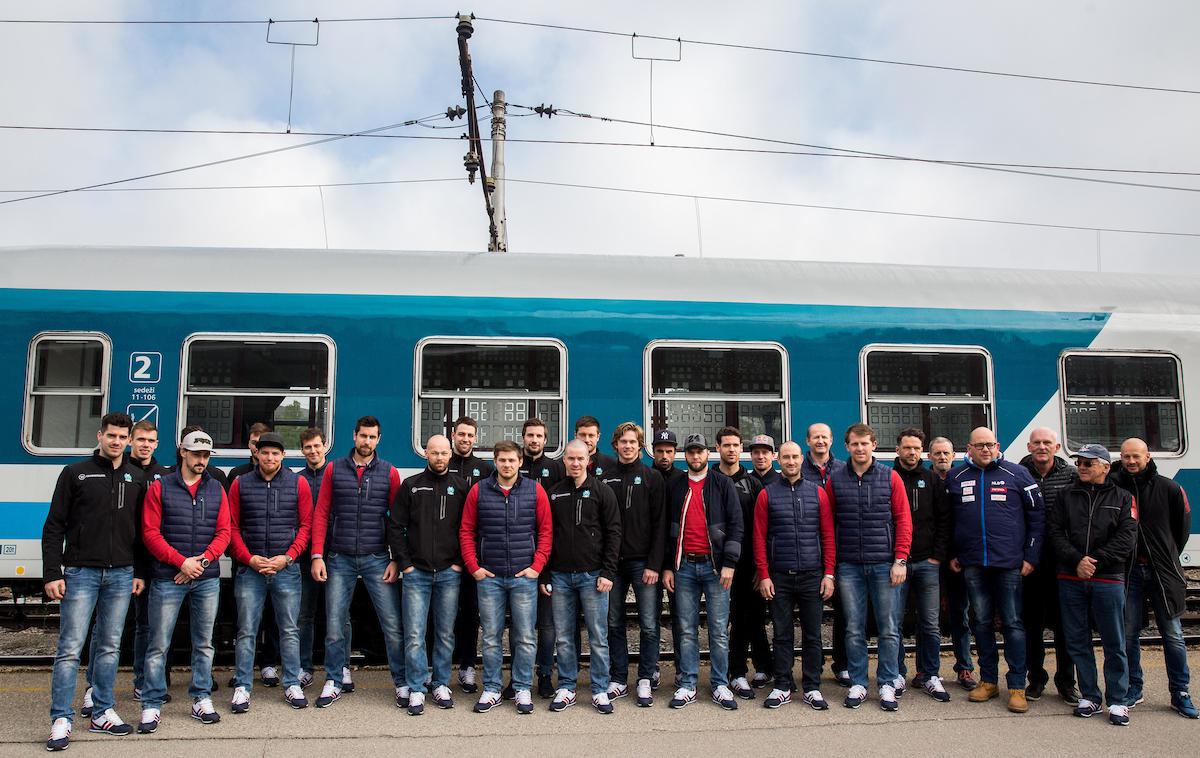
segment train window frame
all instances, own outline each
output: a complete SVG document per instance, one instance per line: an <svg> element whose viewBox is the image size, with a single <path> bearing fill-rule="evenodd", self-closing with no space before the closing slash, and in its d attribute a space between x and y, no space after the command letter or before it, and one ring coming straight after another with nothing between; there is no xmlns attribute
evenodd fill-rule
<svg viewBox="0 0 1200 758"><path fill-rule="evenodd" d="M22 444L26 451L34 455L45 456L87 455L97 448L92 443L84 447L52 447L35 445L33 441L34 397L57 395L83 397L100 397L100 417L108 414L111 395L112 340L106 333L93 331L44 331L34 335L30 341L27 354L26 377L22 425ZM95 342L100 344L102 359L99 392L89 392L72 391L61 391L69 387L56 390L37 390L34 385L37 351L38 347L45 342Z"/></svg>
<svg viewBox="0 0 1200 758"><path fill-rule="evenodd" d="M334 425L336 390L337 346L332 337L324 334L249 332L204 332L189 334L181 344L177 408L177 432L186 426L188 396L234 396L279 394L279 391L256 390L247 392L210 391L188 392L191 347L197 342L224 342L250 344L319 342L328 348L328 388L325 392L307 391L289 391L289 395L317 397L329 397L326 411L327 427L325 431L328 451L334 449ZM248 453L246 447L213 449L212 454L213 459L245 458ZM298 449L285 450L285 457L302 457L302 452Z"/></svg>
<svg viewBox="0 0 1200 758"><path fill-rule="evenodd" d="M1189 446L1186 418L1186 390L1184 381L1182 360L1175 352L1165 350L1072 348L1061 352L1058 361L1059 403L1059 414L1063 448L1068 456L1076 452L1068 447L1067 418L1067 405L1073 401L1150 403L1154 402L1161 403L1172 402L1178 405L1180 444L1178 451L1149 450L1155 458L1182 458L1187 454ZM1067 391L1066 362L1069 357L1082 355L1118 358L1127 357L1154 357L1169 358L1174 362L1178 389L1178 398L1117 396L1105 397L1098 396L1068 395Z"/></svg>
<svg viewBox="0 0 1200 758"><path fill-rule="evenodd" d="M551 454L552 458L560 457L562 449L570 439L567 435L569 401L568 394L569 363L567 347L563 341L553 337L444 335L433 335L419 340L414 347L413 372L413 394L411 434L411 442L415 453L424 460L425 452L421 429L421 402L426 399L466 399L466 392L422 392L422 376L425 348L432 345L455 345L469 347L550 347L557 350L559 358L559 388L556 395L537 398L561 402L559 425L559 449ZM480 393L478 397L484 399L507 399L505 395L520 397L519 393L494 392L486 394ZM482 459L491 460L493 456L491 449L477 448L474 454ZM528 398L528 392L523 397Z"/></svg>
<svg viewBox="0 0 1200 758"><path fill-rule="evenodd" d="M886 402L951 405L984 405L986 414L986 426L998 434L998 421L994 361L990 351L981 345L961 344L876 343L870 343L861 349L859 355L860 417L861 423L868 424L870 402ZM876 352L927 354L962 354L983 356L985 363L986 395L983 399L932 395L872 395L869 391L869 377L867 371L867 362L869 355ZM879 438L877 442L878 448L875 454L877 458L888 460L896 458L895 440ZM956 448L966 444L965 440L955 442Z"/></svg>
<svg viewBox="0 0 1200 758"><path fill-rule="evenodd" d="M736 350L773 350L779 354L781 375L780 380L781 390L779 400L782 405L782 438L776 441L777 445L790 438L791 410L790 357L787 349L781 342L756 340L699 340L659 339L648 342L643 351L643 427L646 433L647 441L645 451L652 457L655 431L652 427L653 402L673 399L666 395L653 393L653 376L652 363L654 350L661 348L682 348ZM712 393L708 395L692 395L696 400L737 398L741 396ZM675 460L684 460L684 439L680 438ZM717 461L720 457L716 450L710 450L709 461ZM740 460L749 460L749 450L744 448ZM749 445L749 436L743 438L743 446ZM765 402L777 402L774 398L767 400L759 399ZM715 447L716 439L710 441Z"/></svg>

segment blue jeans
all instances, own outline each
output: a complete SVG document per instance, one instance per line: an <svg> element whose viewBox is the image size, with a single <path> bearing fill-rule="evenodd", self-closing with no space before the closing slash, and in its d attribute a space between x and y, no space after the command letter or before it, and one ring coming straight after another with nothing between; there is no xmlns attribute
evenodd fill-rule
<svg viewBox="0 0 1200 758"><path fill-rule="evenodd" d="M868 597L873 610L878 632L878 649L876 679L879 685L891 685L898 675L897 664L901 647L897 622L898 588L891 585L890 578L892 562L863 564L839 563L836 568L836 580L846 619L846 648L848 671L853 684L866 687L868 682L868 651L865 631L867 621Z"/></svg>
<svg viewBox="0 0 1200 758"><path fill-rule="evenodd" d="M681 688L696 690L699 668L699 604L702 593L706 601L710 656L710 688L728 685L728 630L730 591L720 585L719 574L709 561L694 562L684 559L675 573L674 611L678 618L679 634L677 645L679 652L679 678Z"/></svg>
<svg viewBox="0 0 1200 758"><path fill-rule="evenodd" d="M326 556L327 577L326 586L326 621L325 664L326 678L341 685L343 668L348 664L348 639L343 632L348 622L349 607L359 577L361 577L376 613L383 633L387 659L394 687L407 686L405 667L401 603L399 589L395 583L387 584L381 579L390 561L389 553L385 551L380 553L356 555L334 553Z"/></svg>
<svg viewBox="0 0 1200 758"><path fill-rule="evenodd" d="M955 673L975 670L971 652L971 639L970 606L962 573L951 570L947 562L942 565L941 579L946 599L947 615L946 619L955 659L953 669Z"/></svg>
<svg viewBox="0 0 1200 758"><path fill-rule="evenodd" d="M911 591L917 619L916 642L916 666L918 678L923 681L932 676L940 676L940 651L941 639L939 623L940 601L940 565L925 560L908 564L906 582L900 586L897 606L896 625L899 635L905 610L906 601ZM904 647L901 643L898 656L898 672L901 677L907 676Z"/></svg>
<svg viewBox="0 0 1200 758"><path fill-rule="evenodd" d="M587 627L590 656L590 687L593 695L606 692L608 688L610 667L608 639L609 593L599 591L596 587L600 572L556 572L550 573L550 583L553 589L551 597L556 627L556 647L558 667L558 687L575 692L579 672L578 649L575 642L578 616L581 610Z"/></svg>
<svg viewBox="0 0 1200 758"><path fill-rule="evenodd" d="M1126 589L1123 582L1093 582L1058 579L1058 594L1066 646L1078 675L1078 682L1082 696L1093 703L1102 703L1092 642L1090 615L1100 635L1104 653L1104 670L1106 705L1125 705L1129 678L1124 635L1125 597Z"/></svg>
<svg viewBox="0 0 1200 758"><path fill-rule="evenodd" d="M300 566L294 563L273 576L266 576L246 566L238 566L235 571L234 589L237 611L237 631L235 647L236 672L233 685L252 691L256 642L267 596L270 596L279 637L279 648L282 661L282 683L285 688L298 684L300 668L298 617L301 591Z"/></svg>
<svg viewBox="0 0 1200 758"><path fill-rule="evenodd" d="M84 567L66 567L63 571L66 591L60 605L60 631L52 676L51 721L61 717L73 720L73 707L80 657L95 611L96 629L92 653L94 713L98 715L114 705L114 689L122 633L132 591L133 569L129 567L107 569Z"/></svg>
<svg viewBox="0 0 1200 758"><path fill-rule="evenodd" d="M415 568L403 576L402 583L407 683L412 692L426 693L425 678L429 659L426 648L426 633L432 607L433 645L431 687L448 686L450 681L452 659L455 642L454 631L462 573L448 568L434 573Z"/></svg>
<svg viewBox="0 0 1200 758"><path fill-rule="evenodd" d="M658 583L646 584L641 581L646 564L643 559L620 560L613 587L609 595L608 636L610 659L610 681L624 685L628 683L628 646L625 604L628 589L632 587L637 607L639 628L639 660L637 670L637 679L651 679L657 667L660 653L660 635L661 595Z"/></svg>
<svg viewBox="0 0 1200 758"><path fill-rule="evenodd" d="M494 576L476 582L478 611L482 633L481 647L483 666L483 683L485 691L499 693L502 688L502 640L506 611L511 614L512 622L509 638L514 638L511 680L515 690L530 690L532 686L533 669L536 645L535 634L537 595L537 580L525 577L508 577Z"/></svg>
<svg viewBox="0 0 1200 758"><path fill-rule="evenodd" d="M301 566L301 596L298 618L300 657L300 669L311 674L315 669L313 662L313 653L317 611L324 608L324 586L311 577L311 561L307 556L298 562ZM346 650L352 650L352 633L348 618L343 631Z"/></svg>
<svg viewBox="0 0 1200 758"><path fill-rule="evenodd" d="M979 659L980 677L983 682L998 684L999 653L992 621L999 612L1002 632L1005 645L1004 656L1009 669L1006 678L1007 689L1025 689L1027 676L1025 631L1020 612L1022 604L1022 579L1020 569L1009 569L974 566L967 566L962 569L975 621L974 630Z"/></svg>
<svg viewBox="0 0 1200 758"><path fill-rule="evenodd" d="M148 608L149 593L147 586L140 595L134 596L131 600L135 628L133 640L132 665L134 688L139 691L144 688L144 664L149 635ZM97 623L93 622L91 641L89 652L89 663L87 671L87 682L89 687L94 687L95 671L98 650L97 640L100 636L97 632Z"/></svg>
<svg viewBox="0 0 1200 758"><path fill-rule="evenodd" d="M212 638L219 600L220 578L213 577L176 585L172 579L153 579L150 588L150 605L149 610L150 636L145 665L146 675L146 688L143 692L142 708L160 708L166 693L166 675L165 658L170 645L180 609L185 600L189 603L192 676L188 694L194 699L210 697L212 682L212 664L214 649Z"/></svg>
<svg viewBox="0 0 1200 758"><path fill-rule="evenodd" d="M1136 562L1129 577L1125 610L1125 636L1129 675L1129 690L1140 693L1145 685L1141 663L1140 636L1144 604L1148 598L1154 612L1156 623L1163 641L1163 649L1170 693L1187 692L1190 682L1190 673L1180 617L1171 618L1166 607L1163 591L1152 567Z"/></svg>

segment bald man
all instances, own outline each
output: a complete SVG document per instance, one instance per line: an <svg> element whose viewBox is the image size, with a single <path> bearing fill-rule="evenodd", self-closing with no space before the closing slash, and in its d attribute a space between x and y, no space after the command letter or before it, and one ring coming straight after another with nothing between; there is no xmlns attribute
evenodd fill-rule
<svg viewBox="0 0 1200 758"><path fill-rule="evenodd" d="M463 565L459 537L463 506L468 492L466 481L449 470L451 443L445 435L433 435L425 446L426 468L402 482L390 509L389 544L398 566L403 573L402 587L405 639L406 676L411 693L408 706L409 715L421 715L424 710L428 664L426 645L427 624L432 617L433 664L430 682L434 703L442 709L454 707L449 685L455 639L454 630Z"/></svg>
<svg viewBox="0 0 1200 758"><path fill-rule="evenodd" d="M981 682L968 696L970 702L983 702L998 697L998 652L992 619L999 614L1005 643L1004 655L1009 668L1006 679L1009 711L1024 714L1029 708L1025 692L1027 669L1024 625L1020 617L1022 577L1030 575L1040 560L1044 531L1044 506L1040 490L1025 468L1002 459L996 435L984 426L970 432L967 463L952 470L946 480L946 492L955 517L951 569L963 572L974 616Z"/></svg>
<svg viewBox="0 0 1200 758"><path fill-rule="evenodd" d="M1035 571L1023 580L1023 598L1022 617L1026 633L1029 681L1026 691L1027 699L1038 700L1043 694L1050 678L1045 668L1045 650L1044 633L1048 628L1053 630L1056 669L1054 676L1055 688L1066 703L1078 706L1080 696L1076 690L1074 668L1066 645L1061 616L1056 568L1057 559L1053 542L1047 538L1043 544L1042 558ZM1046 524L1051 523L1061 496L1069 489L1078 473L1077 468L1058 455L1062 447L1055 432L1047 427L1038 427L1031 432L1027 444L1028 455L1020 461L1041 488L1046 511Z"/></svg>
<svg viewBox="0 0 1200 758"><path fill-rule="evenodd" d="M1200 716L1189 695L1190 674L1180 619L1185 609L1186 586L1179 558L1185 547L1190 531L1190 512L1185 492L1176 482L1159 474L1145 441L1132 437L1121 445L1121 470L1115 474L1116 483L1134 496L1139 520L1136 555L1128 583L1128 594L1125 610L1125 630L1129 675L1127 704L1132 707L1143 701L1144 680L1140 657L1140 635L1145 603L1150 602L1163 643L1172 708L1185 717L1195 719Z"/></svg>

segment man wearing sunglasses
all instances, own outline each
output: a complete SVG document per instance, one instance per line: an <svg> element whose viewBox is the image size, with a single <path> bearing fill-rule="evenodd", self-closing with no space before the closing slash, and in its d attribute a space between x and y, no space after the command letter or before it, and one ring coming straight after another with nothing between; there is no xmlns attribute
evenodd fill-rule
<svg viewBox="0 0 1200 758"><path fill-rule="evenodd" d="M983 702L998 697L998 653L992 621L998 611L1001 618L1007 667L1008 709L1017 714L1029 710L1025 691L1027 674L1025 632L1020 613L1022 578L1032 573L1040 558L1044 527L1044 505L1040 490L1025 467L1003 460L994 432L981 426L970 434L967 463L952 470L946 480L946 493L954 513L954 535L951 553L951 569L964 575L974 616L981 682L967 697L972 702Z"/></svg>

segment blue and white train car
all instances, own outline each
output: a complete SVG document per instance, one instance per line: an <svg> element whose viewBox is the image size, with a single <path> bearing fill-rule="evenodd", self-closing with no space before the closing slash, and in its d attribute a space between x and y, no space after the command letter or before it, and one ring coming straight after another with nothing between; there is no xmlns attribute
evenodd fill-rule
<svg viewBox="0 0 1200 758"><path fill-rule="evenodd" d="M312 424L328 431L332 457L348 452L355 418L370 413L383 421L382 455L408 472L421 467L420 442L462 413L480 419L480 447L519 435L522 420L535 414L549 423L549 450L559 450L579 414L595 415L606 433L623 420L710 436L725 423L780 439L802 438L809 422L827 421L836 431L863 420L880 431L880 457L888 457L897 431L910 424L952 439L961 453L971 427L993 426L1008 458L1020 458L1032 427L1054 427L1068 450L1095 441L1115 449L1130 435L1146 439L1162 472L1200 494L1200 456L1188 443L1200 437L1200 410L1187 401L1200 395L1200 278L827 263L592 256L243 249L41 247L0 249L0 520L0 581L41 578L40 532L61 465L91 452L100 415L113 409L158 422L161 460L170 462L178 429L196 422L215 437L219 465L229 467L245 461L247 428L256 421L271 421L296 448L300 430ZM1200 563L1200 516L1195 516L1186 561ZM288 464L304 465L297 449L291 449Z"/></svg>

